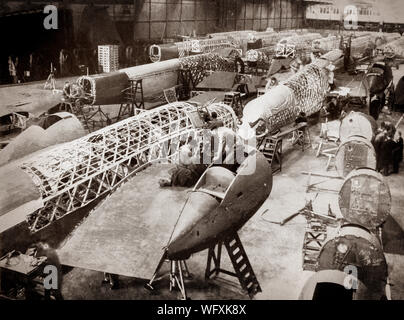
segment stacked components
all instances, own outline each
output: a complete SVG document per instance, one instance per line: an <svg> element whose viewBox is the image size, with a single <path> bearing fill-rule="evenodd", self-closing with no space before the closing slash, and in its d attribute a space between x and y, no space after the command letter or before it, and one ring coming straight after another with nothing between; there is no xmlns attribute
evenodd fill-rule
<svg viewBox="0 0 404 320"><path fill-rule="evenodd" d="M308 280L303 289L300 298L305 299L316 299L329 297L333 294L345 299L373 299L378 300L386 298L386 288L388 273L381 238L381 226L389 216L391 208L391 196L389 187L383 176L374 170L376 166L376 155L371 142L374 136L375 124L369 116L360 113L352 112L341 122L340 133L341 143L337 152L336 161L337 174L344 180L338 192L338 204L342 217L342 223L336 235L323 242L317 257L314 270L317 272Z"/></svg>
<svg viewBox="0 0 404 320"><path fill-rule="evenodd" d="M102 45L98 46L98 59L99 71L102 72L106 73L116 71L119 69L119 46L117 45Z"/></svg>

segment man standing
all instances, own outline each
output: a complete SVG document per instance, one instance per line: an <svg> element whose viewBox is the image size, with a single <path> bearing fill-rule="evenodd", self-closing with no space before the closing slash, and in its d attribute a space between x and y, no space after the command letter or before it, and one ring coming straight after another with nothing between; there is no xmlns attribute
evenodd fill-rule
<svg viewBox="0 0 404 320"><path fill-rule="evenodd" d="M66 50L65 49L61 49L59 56L59 65L60 69L59 69L61 78L62 77L66 76L69 74L68 65L67 67L68 59L68 54Z"/></svg>
<svg viewBox="0 0 404 320"><path fill-rule="evenodd" d="M18 83L17 70L16 65L17 61L15 64L11 56L9 56L8 59L9 73L11 80L12 83L14 84Z"/></svg>
<svg viewBox="0 0 404 320"><path fill-rule="evenodd" d="M350 36L349 39L349 40L343 44L344 60L344 70L347 71L348 71L350 65L351 57L351 42L352 40Z"/></svg>
<svg viewBox="0 0 404 320"><path fill-rule="evenodd" d="M382 146L386 138L386 136L385 123L383 122L382 121L381 126L378 130L378 133L375 138L373 144L375 149L376 155L376 169L378 172L381 171L382 167L381 163L382 157Z"/></svg>
<svg viewBox="0 0 404 320"><path fill-rule="evenodd" d="M334 76L335 76L334 71L337 68L332 64L331 64L325 68L328 70L328 81L330 88L330 90L334 90L335 89Z"/></svg>
<svg viewBox="0 0 404 320"><path fill-rule="evenodd" d="M399 137L396 142L397 142L399 149L399 155L398 160L399 158L399 162L400 164L403 160L403 147L404 145L402 136L402 132L400 130L398 133Z"/></svg>
<svg viewBox="0 0 404 320"><path fill-rule="evenodd" d="M399 137L396 141L395 144L395 148L393 152L393 173L399 173L399 166L403 159L403 140L401 131L398 132Z"/></svg>
<svg viewBox="0 0 404 320"><path fill-rule="evenodd" d="M390 167L393 163L393 151L395 148L396 144L392 138L388 135L387 135L384 141L381 146L381 165L383 169L383 175L388 177L389 173Z"/></svg>

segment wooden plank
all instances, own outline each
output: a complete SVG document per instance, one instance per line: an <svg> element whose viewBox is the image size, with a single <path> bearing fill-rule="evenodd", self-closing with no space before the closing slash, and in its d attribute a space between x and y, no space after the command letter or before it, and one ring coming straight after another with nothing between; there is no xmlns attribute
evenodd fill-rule
<svg viewBox="0 0 404 320"><path fill-rule="evenodd" d="M299 124L292 126L293 127L288 126L281 128L281 129L281 132L273 136L273 137L278 139L281 138L282 138L289 134L293 132L301 129L307 127L307 123L299 123ZM284 131L282 131L282 130L286 130Z"/></svg>

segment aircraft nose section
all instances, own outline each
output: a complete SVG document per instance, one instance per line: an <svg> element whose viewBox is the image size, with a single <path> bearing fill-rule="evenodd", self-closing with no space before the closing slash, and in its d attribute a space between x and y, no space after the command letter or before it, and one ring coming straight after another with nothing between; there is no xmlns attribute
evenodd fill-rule
<svg viewBox="0 0 404 320"><path fill-rule="evenodd" d="M176 225L175 225L171 239L167 247L168 256L174 256L184 252L192 251L191 249L197 246L204 241L207 236L206 234L200 234L195 227L219 205L219 201L211 195L201 192L191 192L187 201Z"/></svg>

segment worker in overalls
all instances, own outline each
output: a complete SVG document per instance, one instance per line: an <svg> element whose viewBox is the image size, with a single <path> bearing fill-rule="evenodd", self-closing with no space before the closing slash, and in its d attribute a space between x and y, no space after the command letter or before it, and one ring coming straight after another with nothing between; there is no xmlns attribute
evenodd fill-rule
<svg viewBox="0 0 404 320"><path fill-rule="evenodd" d="M399 166L403 159L403 140L401 131L399 131L398 134L399 137L398 138L395 142L396 143L395 148L393 151L393 173L399 173Z"/></svg>
<svg viewBox="0 0 404 320"><path fill-rule="evenodd" d="M198 154L199 150L199 144L195 140L190 137L187 143L181 146L178 155L178 162L177 166L169 171L170 178L164 178L159 180L160 187L180 186L183 187L192 187L200 178L207 168L207 164L204 164L202 160L202 154Z"/></svg>
<svg viewBox="0 0 404 320"><path fill-rule="evenodd" d="M69 58L67 50L63 49L61 49L59 57L59 61L60 75L61 76L63 77L69 74L68 61Z"/></svg>
<svg viewBox="0 0 404 320"><path fill-rule="evenodd" d="M394 103L394 89L393 76L392 67L394 63L393 59L391 58L386 58L385 61L385 68L384 70L385 74L385 78L388 83L387 84L385 100L385 105L387 105L389 109L389 114L391 113Z"/></svg>
<svg viewBox="0 0 404 320"><path fill-rule="evenodd" d="M68 81L66 81L63 88L63 96L65 100L69 100L71 95L71 91L70 82Z"/></svg>

